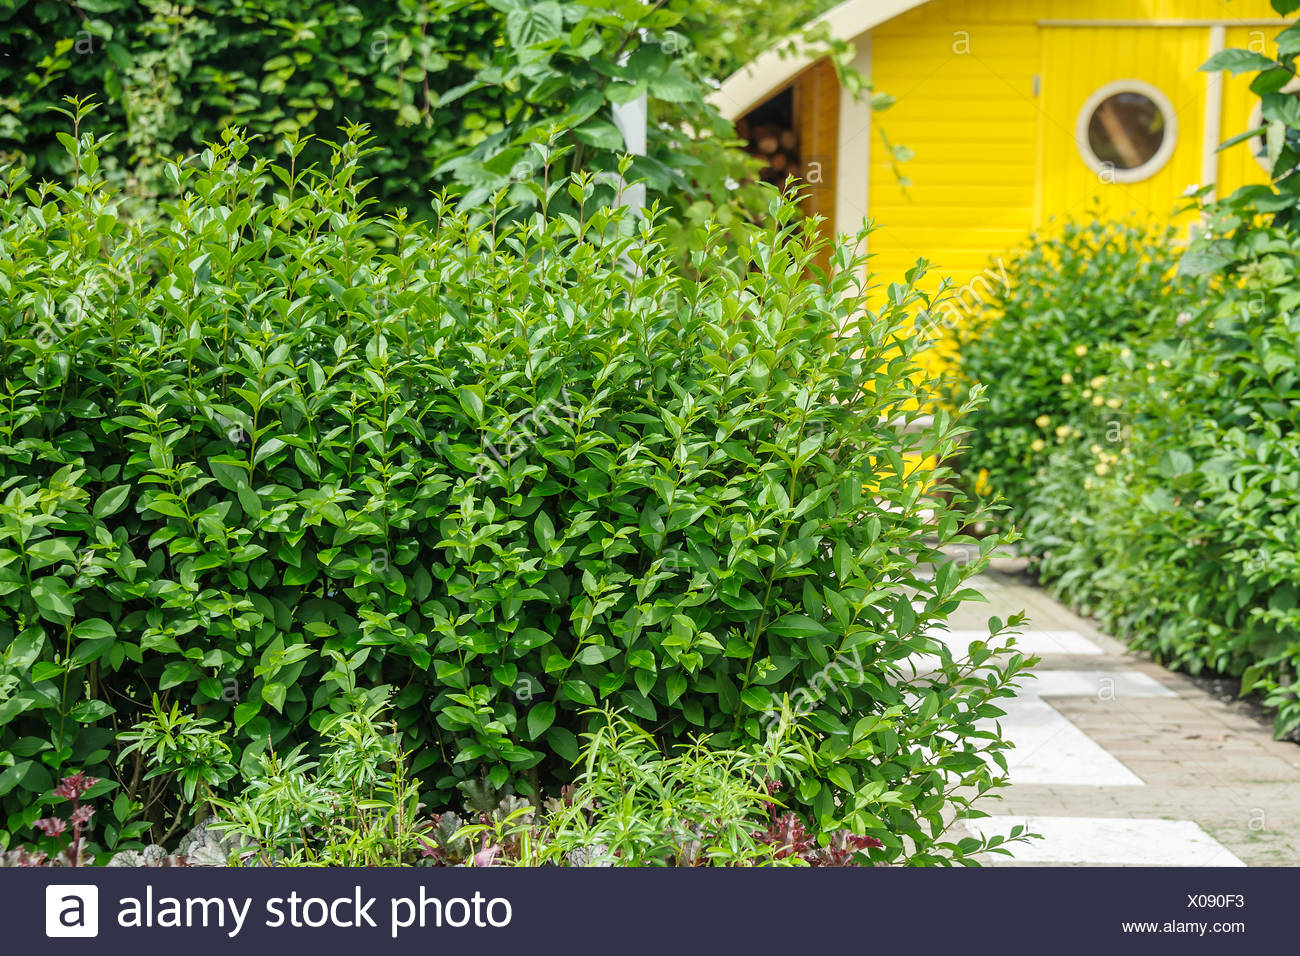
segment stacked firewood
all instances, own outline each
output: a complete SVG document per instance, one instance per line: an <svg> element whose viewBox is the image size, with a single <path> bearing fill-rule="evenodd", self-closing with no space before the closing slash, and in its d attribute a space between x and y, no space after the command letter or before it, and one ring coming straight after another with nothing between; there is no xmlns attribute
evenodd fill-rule
<svg viewBox="0 0 1300 956"><path fill-rule="evenodd" d="M783 187L790 176L798 177L802 175L797 131L770 124L752 124L746 119L741 119L737 124L737 134L748 142L747 151L765 164L758 175L765 182Z"/></svg>

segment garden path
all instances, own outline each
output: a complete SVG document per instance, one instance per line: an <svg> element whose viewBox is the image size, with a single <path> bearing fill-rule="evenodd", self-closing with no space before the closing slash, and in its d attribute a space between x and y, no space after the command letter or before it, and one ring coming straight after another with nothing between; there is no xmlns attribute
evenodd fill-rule
<svg viewBox="0 0 1300 956"><path fill-rule="evenodd" d="M980 806L990 817L963 824L976 833L1006 832L1024 822L1044 839L1016 845L1013 859L991 854L989 865L1098 865L1255 866L1300 865L1300 745L1273 740L1270 727L1243 702L1219 699L1201 683L1125 650L1124 645L1054 600L1023 573L1023 562L1000 560L970 583L987 598L988 604L969 603L953 616L945 642L960 645L987 634L987 617L1028 612L1020 646L1043 659L1016 699L1004 705L1003 729L1017 745L1009 757L1010 787Z"/></svg>

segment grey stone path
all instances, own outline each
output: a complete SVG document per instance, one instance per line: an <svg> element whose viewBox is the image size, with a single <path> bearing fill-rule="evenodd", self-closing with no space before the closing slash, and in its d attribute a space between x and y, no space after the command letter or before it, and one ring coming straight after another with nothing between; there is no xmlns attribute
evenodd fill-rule
<svg viewBox="0 0 1300 956"><path fill-rule="evenodd" d="M1014 863L998 855L985 861L992 865L1300 865L1300 745L1272 740L1269 725L1251 715L1245 704L1218 700L1194 681L1126 651L1124 645L1065 608L1023 575L1017 562L1001 561L971 583L989 602L968 604L951 620L952 641L985 629L988 616L1028 612L1023 644L1043 657L1036 677L1007 709L1004 729L1018 745L1011 758L1010 787L979 805L993 819L967 822L966 827L984 832L1003 831L1025 820L1046 839L1017 846Z"/></svg>

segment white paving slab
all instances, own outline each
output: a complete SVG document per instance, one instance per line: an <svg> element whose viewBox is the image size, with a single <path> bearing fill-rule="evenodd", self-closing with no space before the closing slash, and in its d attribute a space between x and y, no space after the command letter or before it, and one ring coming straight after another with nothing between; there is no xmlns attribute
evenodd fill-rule
<svg viewBox="0 0 1300 956"><path fill-rule="evenodd" d="M1103 700L1115 700L1125 698L1177 697L1176 693L1146 674L1135 670L1090 670L1035 669L1022 681L1023 693L1040 697L1097 697Z"/></svg>
<svg viewBox="0 0 1300 956"><path fill-rule="evenodd" d="M1017 635L1016 649L1027 655L1100 655L1105 653L1097 644L1075 631L1063 630L1027 630ZM934 629L927 632L928 637L943 642L956 655L964 655L974 641L987 641L989 637L988 631Z"/></svg>
<svg viewBox="0 0 1300 956"><path fill-rule="evenodd" d="M1030 832L1041 834L1044 839L1015 844L1012 848L1016 862L1036 864L1077 863L1134 866L1195 866L1240 867L1246 865L1192 821L1178 820L1038 816L1031 817L991 816L987 818L964 820L965 826L981 835L1008 835L1014 825L1026 825Z"/></svg>
<svg viewBox="0 0 1300 956"><path fill-rule="evenodd" d="M1007 755L1009 782L1014 784L1083 785L1108 786L1141 786L1145 783L1121 762L1043 700L1035 696L1022 696L1012 700L999 701L997 705L1007 713L1001 720L1003 732L1016 745Z"/></svg>

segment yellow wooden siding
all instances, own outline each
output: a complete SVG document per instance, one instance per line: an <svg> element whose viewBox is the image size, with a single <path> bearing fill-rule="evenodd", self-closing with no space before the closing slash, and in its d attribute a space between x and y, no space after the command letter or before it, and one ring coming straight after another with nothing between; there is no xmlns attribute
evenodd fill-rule
<svg viewBox="0 0 1300 956"><path fill-rule="evenodd" d="M1232 20L1281 20L1267 0L936 0L898 18L926 22L976 26L989 23L1018 23L1033 24L1045 20L1096 20L1100 19L1149 20L1223 19Z"/></svg>
<svg viewBox="0 0 1300 956"><path fill-rule="evenodd" d="M959 288L988 268L991 258L1008 253L1032 229L1051 219L1089 213L1094 195L1102 199L1107 214L1170 215L1182 191L1203 178L1206 75L1197 69L1209 55L1209 27L1071 27L1042 25L1044 21L1114 20L1137 21L1231 20L1282 22L1266 0L935 0L872 31L872 75L876 88L897 98L895 106L877 116L868 176L870 215L879 227L872 240L873 267L883 282L894 281L920 257L934 263L934 276L947 275ZM1155 177L1138 184L1103 184L1080 156L1074 139L1078 114L1088 96L1107 83L1128 78L1144 79L1166 92L1179 118L1178 144L1170 161ZM1223 139L1245 128L1252 100L1245 78L1224 81ZM1221 189L1262 179L1262 171L1243 147L1221 155ZM1229 27L1228 47L1277 34L1278 26ZM911 149L915 157L895 171L880 136L882 130L892 142ZM898 171L912 183L900 185Z"/></svg>
<svg viewBox="0 0 1300 956"><path fill-rule="evenodd" d="M1128 28L1044 28L1042 35L1041 159L1039 204L1040 220L1076 218L1096 210L1105 216L1120 217L1135 213L1150 220L1169 218L1185 189L1198 185L1203 173L1205 100L1208 76L1197 69L1210 56L1209 30L1202 28L1134 29ZM1108 182L1083 162L1076 137L1077 120L1088 98L1105 84L1124 79L1144 81L1166 94L1177 117L1176 147L1166 165L1151 177L1135 183Z"/></svg>
<svg viewBox="0 0 1300 956"><path fill-rule="evenodd" d="M878 115L869 174L870 214L879 226L870 243L874 268L885 278L897 278L919 258L931 260L937 272L963 284L985 267L989 254L1019 240L1032 225L1036 139L1036 108L1033 85L1038 66L1038 30L1031 24L982 25L968 39L920 9L926 16L909 15L878 28L872 35L872 72L876 88L898 98L895 106ZM881 129L893 143L905 145L915 156L898 170L912 185L902 185L878 135Z"/></svg>

